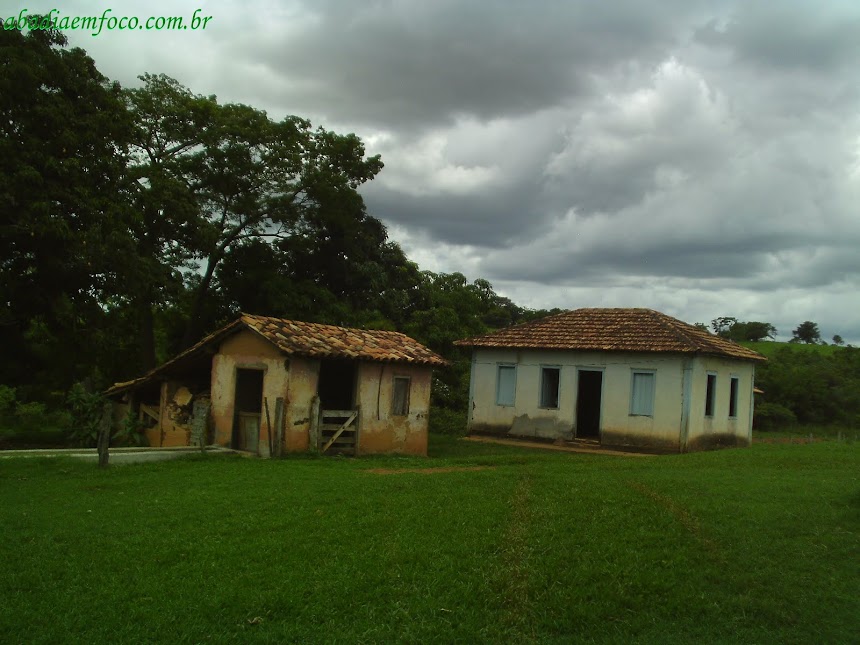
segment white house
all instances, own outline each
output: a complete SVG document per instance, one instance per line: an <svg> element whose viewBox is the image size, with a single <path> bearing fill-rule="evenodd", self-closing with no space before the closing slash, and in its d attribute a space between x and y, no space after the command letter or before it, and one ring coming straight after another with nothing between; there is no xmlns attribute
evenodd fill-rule
<svg viewBox="0 0 860 645"><path fill-rule="evenodd" d="M759 353L659 312L640 308L588 308L571 311L457 342L461 346L473 348L470 388L469 427L472 433L571 440L586 439L599 441L603 445L679 452L723 446L747 446L751 438L755 363L767 360Z"/></svg>

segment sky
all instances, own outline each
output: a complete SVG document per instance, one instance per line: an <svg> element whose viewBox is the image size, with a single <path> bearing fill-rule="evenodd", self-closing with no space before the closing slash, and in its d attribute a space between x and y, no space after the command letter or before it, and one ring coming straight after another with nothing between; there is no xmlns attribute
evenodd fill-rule
<svg viewBox="0 0 860 645"><path fill-rule="evenodd" d="M213 16L204 30L67 31L72 45L86 48L103 74L130 87L143 72L168 74L195 92L264 109L275 120L294 113L335 132L355 132L386 166L362 191L369 213L386 223L390 235L422 269L484 278L517 304L534 308L651 307L690 322L709 322L720 315L773 323L784 341L803 320L816 321L825 340L837 334L860 345L860 2L639 0L542 2L417 0L389 1L311 0L304 2L65 2L59 15L149 16ZM56 6L31 2L30 13Z"/></svg>

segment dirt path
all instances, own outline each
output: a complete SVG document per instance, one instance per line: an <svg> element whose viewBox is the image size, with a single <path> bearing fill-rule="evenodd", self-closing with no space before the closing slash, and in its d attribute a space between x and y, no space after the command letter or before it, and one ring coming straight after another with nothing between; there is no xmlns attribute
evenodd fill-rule
<svg viewBox="0 0 860 645"><path fill-rule="evenodd" d="M623 451L603 448L586 444L581 444L574 442L567 442L563 445L559 445L521 439L508 439L479 436L466 436L465 440L484 443L490 443L520 447L588 454L592 454L633 457L653 457L657 455L644 453Z"/></svg>

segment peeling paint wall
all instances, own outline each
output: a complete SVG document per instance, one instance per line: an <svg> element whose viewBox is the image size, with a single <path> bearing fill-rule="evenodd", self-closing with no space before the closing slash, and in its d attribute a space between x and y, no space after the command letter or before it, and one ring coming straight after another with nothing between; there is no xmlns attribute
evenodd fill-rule
<svg viewBox="0 0 860 645"><path fill-rule="evenodd" d="M361 410L357 454L375 454L390 453L426 456L432 370L428 367L385 363L360 362L358 368L358 383L357 402ZM407 416L392 416L392 401L395 376L410 378L409 407Z"/></svg>
<svg viewBox="0 0 860 645"><path fill-rule="evenodd" d="M472 369L470 428L471 432L552 439L576 437L576 408L578 369L597 369L603 372L600 437L603 444L667 451L693 450L734 445L748 445L751 437L751 411L754 365L746 361L705 357L686 358L674 355L498 349L479 348L474 351ZM655 391L652 417L630 415L632 374L635 369L655 370ZM560 371L558 409L540 408L541 367L559 367ZM515 404L511 406L497 405L498 365L516 365ZM717 373L716 404L713 417L704 417L707 376L708 371ZM730 379L733 375L739 379L736 417L729 418ZM685 394L685 368L688 372L688 390ZM689 397L685 414L685 396Z"/></svg>
<svg viewBox="0 0 860 645"><path fill-rule="evenodd" d="M576 410L579 370L600 370L603 374L601 410L601 442L607 445L633 446L663 450L680 450L680 440L684 360L678 356L625 353L577 352L568 351L491 349L478 348L473 358L473 393L470 428L471 432L486 432L526 437L571 439L576 436ZM633 369L655 370L654 416L634 416L629 413ZM514 406L496 405L497 371L500 364L517 365ZM560 367L558 409L540 408L541 372L542 367Z"/></svg>
<svg viewBox="0 0 860 645"><path fill-rule="evenodd" d="M263 372L263 398L268 400L272 435L276 438L276 401L280 396L284 398L283 446L285 452L300 452L309 450L313 399L317 396L321 364L319 360L299 357L289 358L268 342L249 330L243 330L223 341L212 359L210 390L211 405L210 414L214 431L213 442L228 447L233 443L237 369L257 369ZM361 408L357 454L397 453L401 454L426 455L432 369L428 367L372 362L358 362L357 371L356 402ZM161 384L159 423L146 433L152 446L188 445L190 440L190 426L179 424L170 415L169 403L183 383L179 381L166 381ZM392 415L392 398L395 376L410 377L409 407L407 416ZM261 401L259 454L269 456L269 426L264 405Z"/></svg>
<svg viewBox="0 0 860 645"><path fill-rule="evenodd" d="M260 369L264 372L263 383L263 397L268 400L269 414L273 426L276 398L287 396L290 375L285 356L275 347L249 330L243 330L222 342L218 353L213 356L211 378L211 394L212 406L211 411L215 432L214 442L220 445L230 446L232 442L235 407L236 369ZM269 428L264 407L262 407L260 426L260 439L259 450L261 455L269 456Z"/></svg>
<svg viewBox="0 0 860 645"><path fill-rule="evenodd" d="M290 374L285 412L284 449L288 452L301 452L310 449L309 438L311 419L311 411L312 399L316 395L319 381L320 361L306 358L294 357L289 360L289 370Z"/></svg>

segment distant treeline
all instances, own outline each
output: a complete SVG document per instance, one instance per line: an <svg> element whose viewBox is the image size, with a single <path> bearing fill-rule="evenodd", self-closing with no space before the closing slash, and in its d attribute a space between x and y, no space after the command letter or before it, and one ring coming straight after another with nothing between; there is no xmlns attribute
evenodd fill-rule
<svg viewBox="0 0 860 645"><path fill-rule="evenodd" d="M797 422L805 424L840 424L855 427L860 426L860 348L847 347L835 348L831 351L800 351L788 345L783 345L770 355L767 363L758 367L756 371L756 383L764 392L756 406L756 426L762 429L777 429Z"/></svg>

